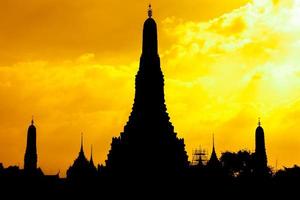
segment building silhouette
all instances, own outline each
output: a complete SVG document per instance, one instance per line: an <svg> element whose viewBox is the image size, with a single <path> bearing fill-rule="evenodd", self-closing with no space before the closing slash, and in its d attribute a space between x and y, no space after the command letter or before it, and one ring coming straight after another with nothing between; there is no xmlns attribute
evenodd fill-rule
<svg viewBox="0 0 300 200"><path fill-rule="evenodd" d="M267 162L267 157L265 145L264 131L261 125L261 123L260 118L258 122L258 127L256 128L255 137L255 151L254 158L255 166L255 170L258 175L262 175L266 173L268 169Z"/></svg>
<svg viewBox="0 0 300 200"><path fill-rule="evenodd" d="M25 154L24 159L24 171L30 173L35 172L37 169L37 156L36 137L36 128L34 125L34 121L32 118L31 124L28 128L27 135L27 142Z"/></svg>
<svg viewBox="0 0 300 200"><path fill-rule="evenodd" d="M135 80L135 96L131 114L128 121L119 137L112 138L111 148L108 154L105 168L107 173L113 175L147 175L168 175L181 173L184 169L188 167L188 159L183 138L179 139L170 120L165 103L164 94L164 77L160 67L160 59L158 53L157 26L155 21L152 17L152 12L151 5L149 5L148 14L148 19L144 22L143 33L142 54L140 58L140 65Z"/></svg>
<svg viewBox="0 0 300 200"><path fill-rule="evenodd" d="M219 160L215 151L214 134L213 137L213 141L212 152L210 158L207 163L207 167L210 168L220 168L221 166L221 164Z"/></svg>
<svg viewBox="0 0 300 200"><path fill-rule="evenodd" d="M89 162L90 167L91 171L94 175L97 173L97 169L94 163L93 158L93 149L91 145L91 154Z"/></svg>
<svg viewBox="0 0 300 200"><path fill-rule="evenodd" d="M81 136L81 141L80 150L78 156L74 161L73 165L69 167L69 168L67 171L67 179L73 181L78 181L87 180L93 178L95 178L97 174L97 170L95 166L93 161L92 152L91 153L91 157L89 162L85 155L83 145L83 136Z"/></svg>

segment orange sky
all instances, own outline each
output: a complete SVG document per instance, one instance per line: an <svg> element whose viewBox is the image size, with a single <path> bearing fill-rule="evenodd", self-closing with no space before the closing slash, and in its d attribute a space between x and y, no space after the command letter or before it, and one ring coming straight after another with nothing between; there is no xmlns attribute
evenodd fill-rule
<svg viewBox="0 0 300 200"><path fill-rule="evenodd" d="M134 77L137 71L141 48L142 25L147 16L146 11L149 1L131 0L126 1L90 0L29 0L25 2L20 0L4 0L0 8L0 68L0 161L6 165L23 165L27 129L33 114L37 126L38 164L47 174L56 173L60 170L62 176L78 154L80 142L80 133L84 133L85 152L89 158L91 143L94 150L94 160L98 163L104 163L113 136L118 136L127 120L132 106L134 91ZM212 133L215 133L217 155L226 150L254 149L254 132L257 125L257 120L260 116L265 133L269 165L274 166L278 159L278 168L300 163L300 125L300 28L299 24L300 12L300 0L197 0L175 1L152 1L153 14L158 26L160 56L165 79L166 102L171 119L179 136L184 138L190 160L192 150L201 146L210 152Z"/></svg>

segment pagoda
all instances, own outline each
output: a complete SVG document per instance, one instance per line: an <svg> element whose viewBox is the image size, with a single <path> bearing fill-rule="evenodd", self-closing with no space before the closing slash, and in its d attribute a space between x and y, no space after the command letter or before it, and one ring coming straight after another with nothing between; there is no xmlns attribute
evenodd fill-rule
<svg viewBox="0 0 300 200"><path fill-rule="evenodd" d="M135 96L131 114L128 121L119 137L113 137L111 146L106 163L105 169L108 174L115 175L141 175L145 176L150 175L173 175L182 173L188 166L188 159L185 147L184 140L178 138L167 112L164 95L164 77L160 65L160 59L158 53L157 26L155 21L152 17L152 12L151 5L149 5L148 13L148 17L144 23L143 30L143 34L142 53L140 59L139 69L135 78Z"/></svg>

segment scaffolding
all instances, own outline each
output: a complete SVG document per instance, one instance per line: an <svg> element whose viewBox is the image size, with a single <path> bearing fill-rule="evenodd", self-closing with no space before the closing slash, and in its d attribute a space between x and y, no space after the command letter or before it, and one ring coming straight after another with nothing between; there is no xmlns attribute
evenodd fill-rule
<svg viewBox="0 0 300 200"><path fill-rule="evenodd" d="M206 165L207 161L207 154L205 150L200 147L199 149L195 149L193 152L192 166L196 166L201 167Z"/></svg>

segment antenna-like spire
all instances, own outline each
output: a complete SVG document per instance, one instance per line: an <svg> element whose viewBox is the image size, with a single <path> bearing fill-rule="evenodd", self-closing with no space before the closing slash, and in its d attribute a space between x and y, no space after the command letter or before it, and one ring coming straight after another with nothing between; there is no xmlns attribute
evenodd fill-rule
<svg viewBox="0 0 300 200"><path fill-rule="evenodd" d="M83 152L83 133L81 133L81 146L80 151Z"/></svg>
<svg viewBox="0 0 300 200"><path fill-rule="evenodd" d="M34 125L34 116L32 114L32 117L31 124Z"/></svg>
<svg viewBox="0 0 300 200"><path fill-rule="evenodd" d="M258 121L258 126L261 126L261 121L259 116Z"/></svg>
<svg viewBox="0 0 300 200"><path fill-rule="evenodd" d="M90 159L92 162L93 158L93 146L91 144L91 157Z"/></svg>
<svg viewBox="0 0 300 200"><path fill-rule="evenodd" d="M213 134L213 139L212 137L213 141L213 151L215 151L214 138L214 132Z"/></svg>
<svg viewBox="0 0 300 200"><path fill-rule="evenodd" d="M152 16L152 9L151 4L149 4L148 9L148 17L151 18Z"/></svg>
<svg viewBox="0 0 300 200"><path fill-rule="evenodd" d="M93 161L93 147L91 144L91 153L90 162L89 160L90 166L95 169L96 169Z"/></svg>

